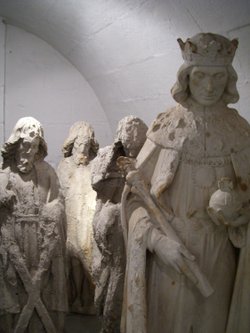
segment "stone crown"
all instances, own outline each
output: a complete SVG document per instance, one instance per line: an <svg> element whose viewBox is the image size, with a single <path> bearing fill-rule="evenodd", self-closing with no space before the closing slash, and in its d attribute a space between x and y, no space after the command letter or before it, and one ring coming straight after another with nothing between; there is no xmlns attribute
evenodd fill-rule
<svg viewBox="0 0 250 333"><path fill-rule="evenodd" d="M234 39L231 41L224 37L220 35L209 33L200 33L192 37L187 39L185 43L179 38L177 40L180 46L182 52L182 56L185 62L190 65L203 66L226 66L231 64L233 60L236 50L238 46L238 40Z"/></svg>

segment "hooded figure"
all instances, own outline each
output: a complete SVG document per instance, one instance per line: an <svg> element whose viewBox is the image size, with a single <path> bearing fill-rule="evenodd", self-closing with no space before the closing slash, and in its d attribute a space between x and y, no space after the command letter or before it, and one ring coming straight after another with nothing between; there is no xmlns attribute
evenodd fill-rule
<svg viewBox="0 0 250 333"><path fill-rule="evenodd" d="M65 293L66 283L64 261L65 251L64 246L65 242L64 227L64 207L60 194L58 180L54 170L44 159L47 154L47 146L44 139L42 126L37 120L31 117L25 117L18 121L10 137L4 144L2 149L3 165L0 171L0 180L1 184L0 201L1 228L0 233L0 292L1 296L0 305L0 332L9 333L16 331L33 333L47 332L54 333L63 331L65 313L67 309L67 299Z"/></svg>
<svg viewBox="0 0 250 333"><path fill-rule="evenodd" d="M94 242L93 273L96 285L95 294L95 304L99 315L102 315L102 333L116 333L120 332L120 322L122 305L125 264L126 259L121 222L121 197L124 186L125 179L117 164L119 158L127 158L133 162L145 141L146 137L147 126L140 118L130 115L120 120L117 129L114 144L100 149L97 156L93 161L92 172L92 184L93 188L97 193L97 202L96 209L93 221Z"/></svg>
<svg viewBox="0 0 250 333"><path fill-rule="evenodd" d="M246 333L250 331L250 290L249 237L250 159L250 126L234 109L227 107L228 103L236 103L239 97L236 88L237 76L231 64L238 44L237 40L230 41L222 36L209 33L200 33L184 42L179 40L184 62L177 75L177 81L172 90L173 97L180 104L157 117L147 133L147 140L137 158L136 169L128 174L127 178L131 191L124 197L123 204L124 218L123 225L127 247L127 262L122 324L122 333L230 333L237 332ZM237 220L229 219L230 223L224 224L220 217L211 219L207 210L211 196L218 190L218 182L226 177L232 181L235 190L241 198L243 208L237 216Z"/></svg>

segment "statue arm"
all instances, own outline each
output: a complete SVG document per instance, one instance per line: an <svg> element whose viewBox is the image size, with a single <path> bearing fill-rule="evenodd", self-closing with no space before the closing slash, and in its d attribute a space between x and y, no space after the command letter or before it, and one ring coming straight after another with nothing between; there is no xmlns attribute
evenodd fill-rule
<svg viewBox="0 0 250 333"><path fill-rule="evenodd" d="M161 258L164 263L174 266L178 272L181 272L175 261L181 262L181 255L185 256L189 259L194 259L192 255L188 253L182 245L164 234L159 226L151 221L152 216L148 214L158 206L162 206L161 199L161 195L171 184L174 178L179 162L179 154L176 150L162 148L156 145L152 141L147 140L138 157L137 164L137 169L127 174L127 187L129 184L131 192L137 196L129 195L127 204L129 220L129 228L131 234L131 226L140 224L145 233L145 241L146 247L149 251L154 252ZM164 205L166 217L172 218L173 216L167 216L172 210ZM149 180L145 179L148 175Z"/></svg>
<svg viewBox="0 0 250 333"><path fill-rule="evenodd" d="M167 189L171 184L174 178L179 162L179 154L173 150L162 150L156 159L155 169L151 181L151 186L144 176L143 170L138 169L129 172L126 179L127 183L126 186L130 186L130 191L138 196L138 208L132 214L129 222L134 219L151 226L146 228L149 232L146 238L146 248L156 253L156 254L166 266L172 266L176 271L184 275L193 282L205 297L209 296L213 291L207 279L200 270L196 262L194 257L188 250L182 242L178 235L172 227L170 222L174 217L170 207L166 207L165 202L161 202L160 197L163 191ZM154 179L161 179L161 190L158 197L152 194L152 190L154 183ZM140 223L133 220L132 225ZM129 239L127 243L129 245Z"/></svg>
<svg viewBox="0 0 250 333"><path fill-rule="evenodd" d="M41 216L42 220L55 222L56 225L59 231L60 238L62 238L64 244L66 241L66 231L65 208L63 192L61 188L59 180L57 175L54 169L47 163L43 161L43 163L46 168L46 172L48 176L49 180L49 186L47 194L46 202L45 202L41 211Z"/></svg>
<svg viewBox="0 0 250 333"><path fill-rule="evenodd" d="M229 226L229 237L235 247L241 248L245 246L246 240L246 231L248 227L250 219L250 204L249 206L250 198L250 147L248 146L239 152L233 153L231 155L232 164L236 175L236 182L238 194L242 200L242 208L239 212L238 216Z"/></svg>
<svg viewBox="0 0 250 333"><path fill-rule="evenodd" d="M0 185L1 183L0 192L0 207L12 207L12 206L15 201L15 193L11 190L8 189L9 175L8 171L0 170Z"/></svg>
<svg viewBox="0 0 250 333"><path fill-rule="evenodd" d="M140 206L145 207L145 203L136 195L132 194L133 190L133 182L137 180L130 176L136 171L136 179L139 175L138 179L142 190L142 194L147 192L146 196L150 196L159 206L163 206L166 213L171 213L171 209L165 206L167 204L162 202L163 199L161 194L170 186L173 180L180 160L179 153L172 149L162 148L149 139L147 139L136 160L136 164L129 165L126 161L121 160L120 167L127 175L126 183L122 197L122 224L124 232L125 242L127 237L128 229L127 222L133 211ZM147 187L146 190L143 190L145 183Z"/></svg>
<svg viewBox="0 0 250 333"><path fill-rule="evenodd" d="M50 178L50 186L48 195L47 202L51 202L56 199L62 200L62 194L60 185L58 177L54 169L49 165L48 171L48 174Z"/></svg>
<svg viewBox="0 0 250 333"><path fill-rule="evenodd" d="M151 180L151 184L150 193L154 200L159 206L163 207L164 211L168 214L172 215L172 211L171 209L164 200L163 195L162 197L163 192L167 190L171 185L174 179L180 160L180 154L177 150L169 149L162 148L157 159L157 160Z"/></svg>
<svg viewBox="0 0 250 333"><path fill-rule="evenodd" d="M64 248L66 239L65 230L65 223L64 200L60 188L59 181L54 169L47 163L43 161L43 162L35 166L38 172L38 178L40 182L40 186L46 187L46 194L44 197L45 202L41 203L41 208L39 214L39 220L41 231L41 246L40 259L36 276L36 280L40 280L44 272L48 271L53 256L57 255L58 250L61 253L66 249Z"/></svg>

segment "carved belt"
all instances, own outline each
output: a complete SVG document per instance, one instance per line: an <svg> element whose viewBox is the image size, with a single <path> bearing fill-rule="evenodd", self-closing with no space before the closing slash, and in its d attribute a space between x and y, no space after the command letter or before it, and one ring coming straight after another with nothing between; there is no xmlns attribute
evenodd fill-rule
<svg viewBox="0 0 250 333"><path fill-rule="evenodd" d="M15 221L21 223L39 223L39 215L37 214L26 214L14 213Z"/></svg>
<svg viewBox="0 0 250 333"><path fill-rule="evenodd" d="M222 167L231 163L231 157L227 155L228 156L216 157L200 157L202 158L195 157L191 155L183 153L181 157L181 161L182 161L185 163L195 165L204 165L214 167Z"/></svg>

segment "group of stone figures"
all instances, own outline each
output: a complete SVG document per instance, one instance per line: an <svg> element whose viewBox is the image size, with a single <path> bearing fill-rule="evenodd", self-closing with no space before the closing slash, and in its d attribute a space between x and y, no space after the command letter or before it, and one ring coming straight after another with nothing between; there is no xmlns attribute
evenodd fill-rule
<svg viewBox="0 0 250 333"><path fill-rule="evenodd" d="M178 105L159 115L147 131L147 126L138 118L129 115L120 121L114 143L110 146L100 149L91 126L83 121L74 124L63 147L64 158L60 162L57 172L46 162L47 148L41 124L32 117L20 118L1 150L3 159L0 176L0 333L7 333L58 333L63 332L65 314L69 311L87 314L96 313L102 317L102 333L250 333L250 125L228 104L237 102L239 97L236 87L237 75L231 64L239 42L215 34L201 33L185 41L178 40L184 61L171 92Z"/></svg>
<svg viewBox="0 0 250 333"><path fill-rule="evenodd" d="M10 137L2 147L3 164L0 172L1 180L0 212L1 216L0 288L0 332L31 332L63 332L65 314L69 311L84 314L93 314L97 313L103 317L103 332L119 332L126 258L121 224L120 207L121 197L125 181L124 174L117 164L117 159L122 156L134 160L145 141L147 128L143 121L133 116L127 116L119 122L116 137L113 145L100 149L92 127L84 121L79 121L72 126L63 147L63 157L56 172L44 159L47 154L47 149L42 126L39 121L31 117L21 118L17 123Z"/></svg>

